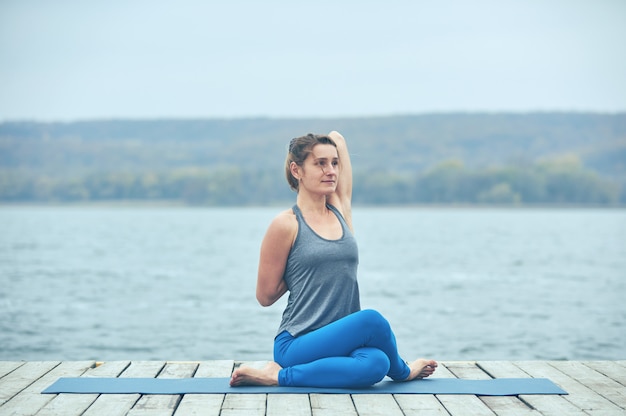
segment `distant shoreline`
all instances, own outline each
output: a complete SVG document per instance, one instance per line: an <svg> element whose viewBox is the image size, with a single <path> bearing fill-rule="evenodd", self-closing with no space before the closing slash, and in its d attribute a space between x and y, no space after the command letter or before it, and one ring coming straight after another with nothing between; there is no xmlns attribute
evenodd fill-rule
<svg viewBox="0 0 626 416"><path fill-rule="evenodd" d="M290 207L295 203L295 199L291 201L287 201L269 204L249 205L235 205L189 204L182 201L148 201L134 200L100 201L64 202L0 202L0 209L9 208L109 208L117 209L122 208L144 208L148 209L171 208L216 209L248 209L281 208ZM465 210L469 209L526 210L621 210L626 209L626 204L525 204L520 204L353 204L353 210L366 209L420 209L427 210L431 209L452 210L460 209Z"/></svg>
<svg viewBox="0 0 626 416"><path fill-rule="evenodd" d="M141 204L208 206L234 206L275 205L294 199L285 183L283 163L287 144L292 137L310 132L340 131L348 140L354 175L354 204L426 206L601 206L626 203L626 173L623 161L626 156L626 112L613 115L581 113L529 113L523 114L450 114L354 118L285 120L268 118L221 120L120 120L65 123L0 123L0 202L70 204Z"/></svg>

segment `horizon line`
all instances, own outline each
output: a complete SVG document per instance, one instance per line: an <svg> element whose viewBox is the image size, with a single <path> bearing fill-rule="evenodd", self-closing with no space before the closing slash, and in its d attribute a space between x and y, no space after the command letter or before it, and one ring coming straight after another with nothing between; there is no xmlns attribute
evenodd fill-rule
<svg viewBox="0 0 626 416"><path fill-rule="evenodd" d="M189 121L212 120L228 120L232 121L241 120L288 120L292 121L299 120L348 120L382 118L395 118L429 116L472 115L553 115L561 114L594 115L626 115L626 109L617 111L593 110L449 110L414 112L380 113L375 113L359 115L287 115L283 116L271 115L210 116L130 116L112 116L65 118L12 118L0 119L0 124L34 123L41 124L53 124L58 123L67 124L89 122L138 121Z"/></svg>

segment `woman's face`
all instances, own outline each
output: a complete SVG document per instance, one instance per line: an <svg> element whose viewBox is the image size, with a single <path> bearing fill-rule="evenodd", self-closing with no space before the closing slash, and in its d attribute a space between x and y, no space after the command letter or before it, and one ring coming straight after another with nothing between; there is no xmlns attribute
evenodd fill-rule
<svg viewBox="0 0 626 416"><path fill-rule="evenodd" d="M313 148L308 157L306 158L302 167L298 167L298 173L301 179L300 188L304 187L311 192L329 194L335 191L337 185L339 161L336 147L330 144L316 144Z"/></svg>

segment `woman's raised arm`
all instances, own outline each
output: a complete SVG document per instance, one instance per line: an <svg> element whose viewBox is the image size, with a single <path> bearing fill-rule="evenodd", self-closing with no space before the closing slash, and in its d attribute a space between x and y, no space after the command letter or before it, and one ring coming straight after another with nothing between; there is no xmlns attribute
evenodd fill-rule
<svg viewBox="0 0 626 416"><path fill-rule="evenodd" d="M339 160L339 172L336 190L333 194L328 197L327 202L338 208L341 212L349 226L352 229L351 203L353 182L351 161L346 142L343 136L336 131L332 131L327 135L336 143Z"/></svg>

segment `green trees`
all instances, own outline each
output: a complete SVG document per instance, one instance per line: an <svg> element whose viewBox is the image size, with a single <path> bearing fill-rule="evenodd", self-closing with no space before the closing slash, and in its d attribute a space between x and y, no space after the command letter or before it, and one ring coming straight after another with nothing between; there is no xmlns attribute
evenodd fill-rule
<svg viewBox="0 0 626 416"><path fill-rule="evenodd" d="M505 167L481 169L465 167L459 160L446 161L423 173L407 174L355 171L354 202L365 204L553 204L581 204L614 205L620 203L620 190L618 185L575 163L559 161L546 161L522 167ZM229 205L263 205L294 200L281 173L274 170L247 171L234 167L218 169L178 169L167 171L90 173L83 176L63 177L41 176L0 172L0 202L69 202L130 200L153 201L177 201L188 204Z"/></svg>
<svg viewBox="0 0 626 416"><path fill-rule="evenodd" d="M264 205L294 200L285 181L282 162L291 135L339 130L349 139L355 179L354 202L366 204L592 204L610 205L626 203L626 114L532 113L527 114L446 114L339 119L305 119L283 120L261 119L222 120L119 120L67 123L40 123L32 122L0 123L0 202L65 202L133 200L150 201L174 201L190 204L228 205Z"/></svg>

